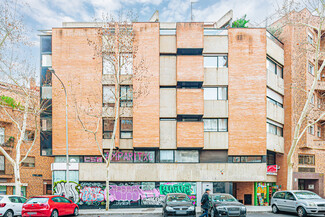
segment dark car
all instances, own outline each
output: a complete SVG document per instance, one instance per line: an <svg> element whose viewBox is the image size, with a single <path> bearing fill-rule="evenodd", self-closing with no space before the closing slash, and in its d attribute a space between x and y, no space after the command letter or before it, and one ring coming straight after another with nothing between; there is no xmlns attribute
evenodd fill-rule
<svg viewBox="0 0 325 217"><path fill-rule="evenodd" d="M56 195L46 195L44 196L40 196L32 197L25 203L24 204L22 208L22 217L28 217L35 216L39 217L43 216L50 217L55 217L67 215L72 215L77 216L79 211L78 206L70 200L64 197Z"/></svg>
<svg viewBox="0 0 325 217"><path fill-rule="evenodd" d="M163 215L164 217L169 216L190 216L195 217L196 213L195 212L195 208L192 201L190 199L186 194L182 193L170 193L172 194L167 194L163 203Z"/></svg>
<svg viewBox="0 0 325 217"><path fill-rule="evenodd" d="M210 216L213 217L225 216L229 217L231 216L246 217L246 208L242 203L238 202L236 198L229 194L221 193L211 194L212 204L212 205L210 209Z"/></svg>

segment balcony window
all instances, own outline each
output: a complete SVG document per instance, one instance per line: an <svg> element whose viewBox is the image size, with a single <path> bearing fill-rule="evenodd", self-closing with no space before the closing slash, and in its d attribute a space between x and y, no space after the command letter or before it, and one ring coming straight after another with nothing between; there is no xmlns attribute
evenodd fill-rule
<svg viewBox="0 0 325 217"><path fill-rule="evenodd" d="M103 118L103 139L111 139L112 137L112 135L114 127L114 119L112 118Z"/></svg>
<svg viewBox="0 0 325 217"><path fill-rule="evenodd" d="M227 100L228 96L228 88L226 87L215 87L213 88L204 88L204 100Z"/></svg>
<svg viewBox="0 0 325 217"><path fill-rule="evenodd" d="M228 152L226 151L211 151L213 150L205 151L205 150L200 152L200 163L227 163L228 157Z"/></svg>
<svg viewBox="0 0 325 217"><path fill-rule="evenodd" d="M201 89L203 82L190 82L186 81L184 82L177 82L177 88L188 89Z"/></svg>
<svg viewBox="0 0 325 217"><path fill-rule="evenodd" d="M176 150L175 155L175 162L178 163L198 163L199 161L199 154L198 150Z"/></svg>
<svg viewBox="0 0 325 217"><path fill-rule="evenodd" d="M22 164L22 167L35 167L35 157L28 157L22 162L21 166Z"/></svg>
<svg viewBox="0 0 325 217"><path fill-rule="evenodd" d="M131 139L133 136L133 119L131 118L121 118L120 123L120 138L123 139Z"/></svg>
<svg viewBox="0 0 325 217"><path fill-rule="evenodd" d="M317 129L317 135L320 139L322 137L321 132L321 127L318 126Z"/></svg>
<svg viewBox="0 0 325 217"><path fill-rule="evenodd" d="M52 37L50 36L41 36L41 52L44 53L48 53L52 52Z"/></svg>
<svg viewBox="0 0 325 217"><path fill-rule="evenodd" d="M5 128L0 128L0 144L3 144L5 141Z"/></svg>
<svg viewBox="0 0 325 217"><path fill-rule="evenodd" d="M178 115L177 117L177 121L182 122L201 122L202 120L202 115Z"/></svg>
<svg viewBox="0 0 325 217"><path fill-rule="evenodd" d="M111 62L111 58L107 57L106 59L104 56L103 61L103 74L110 74L114 75L115 73L115 69L113 63Z"/></svg>
<svg viewBox="0 0 325 217"><path fill-rule="evenodd" d="M24 137L24 141L33 141L34 140L35 132L34 131L26 130L25 133Z"/></svg>
<svg viewBox="0 0 325 217"><path fill-rule="evenodd" d="M204 132L227 132L228 130L228 119L203 119L204 123Z"/></svg>
<svg viewBox="0 0 325 217"><path fill-rule="evenodd" d="M283 78L283 66L282 66L274 61L268 58L267 59L267 70L271 73L273 73L281 78Z"/></svg>
<svg viewBox="0 0 325 217"><path fill-rule="evenodd" d="M121 107L132 107L133 105L133 93L132 86L121 86L120 89L120 101Z"/></svg>
<svg viewBox="0 0 325 217"><path fill-rule="evenodd" d="M103 106L107 106L112 107L115 105L115 86L103 86Z"/></svg>
<svg viewBox="0 0 325 217"><path fill-rule="evenodd" d="M160 29L160 35L176 35L176 29Z"/></svg>
<svg viewBox="0 0 325 217"><path fill-rule="evenodd" d="M173 163L174 161L174 151L172 150L160 150L160 151L159 155L160 153L159 159L160 157L160 163Z"/></svg>
<svg viewBox="0 0 325 217"><path fill-rule="evenodd" d="M308 72L313 75L314 75L314 65L312 63L308 62Z"/></svg>
<svg viewBox="0 0 325 217"><path fill-rule="evenodd" d="M277 135L281 137L283 137L283 126L274 122L273 122L270 120L268 120L267 125L267 132L272 134Z"/></svg>
<svg viewBox="0 0 325 217"><path fill-rule="evenodd" d="M121 68L120 73L122 75L129 75L133 74L133 54L131 53L125 53L121 55L120 60L120 64Z"/></svg>
<svg viewBox="0 0 325 217"><path fill-rule="evenodd" d="M299 157L299 164L302 165L315 165L315 156L313 155L305 155L299 154L298 159Z"/></svg>
<svg viewBox="0 0 325 217"><path fill-rule="evenodd" d="M309 133L313 135L315 134L315 126L313 125L312 124L309 128Z"/></svg>
<svg viewBox="0 0 325 217"><path fill-rule="evenodd" d="M204 56L204 67L207 68L227 68L228 66L228 56L224 55L220 56Z"/></svg>
<svg viewBox="0 0 325 217"><path fill-rule="evenodd" d="M0 174L4 174L5 172L5 158L2 154L0 157Z"/></svg>

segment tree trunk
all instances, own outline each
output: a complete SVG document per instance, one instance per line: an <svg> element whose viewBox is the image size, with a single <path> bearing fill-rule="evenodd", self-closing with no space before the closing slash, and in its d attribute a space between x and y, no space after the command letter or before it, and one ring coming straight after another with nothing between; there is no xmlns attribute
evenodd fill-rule
<svg viewBox="0 0 325 217"><path fill-rule="evenodd" d="M19 195L20 197L21 193L21 187L20 176L19 165L18 167L16 163L14 166L15 183L15 195Z"/></svg>
<svg viewBox="0 0 325 217"><path fill-rule="evenodd" d="M106 211L110 210L109 209L109 201L110 203L109 196L109 163L107 163L106 166Z"/></svg>
<svg viewBox="0 0 325 217"><path fill-rule="evenodd" d="M292 163L288 163L287 176L287 190L293 190L293 165Z"/></svg>

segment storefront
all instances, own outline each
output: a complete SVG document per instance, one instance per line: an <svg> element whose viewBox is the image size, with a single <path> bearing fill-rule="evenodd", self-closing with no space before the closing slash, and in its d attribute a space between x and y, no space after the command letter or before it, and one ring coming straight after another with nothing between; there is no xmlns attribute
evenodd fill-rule
<svg viewBox="0 0 325 217"><path fill-rule="evenodd" d="M257 206L269 206L271 201L272 196L279 188L280 187L275 184L277 183L259 182L255 182L254 189L254 196L255 194L254 201L254 205Z"/></svg>

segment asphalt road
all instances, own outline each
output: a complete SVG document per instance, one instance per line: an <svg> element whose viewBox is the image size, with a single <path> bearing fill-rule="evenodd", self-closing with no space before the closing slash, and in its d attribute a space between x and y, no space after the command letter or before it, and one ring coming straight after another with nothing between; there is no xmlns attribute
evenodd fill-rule
<svg viewBox="0 0 325 217"><path fill-rule="evenodd" d="M282 213L278 214L266 213L251 213L246 216L248 217L295 217L298 215L292 214L288 214ZM128 217L162 217L162 215L158 214L145 214L141 215L128 215ZM99 215L91 215L93 216L86 215L89 217L108 217L108 215L103 215L97 216ZM124 217L127 215L109 215L109 217ZM324 217L324 215L319 215L316 217L320 216ZM79 215L82 216L86 216L84 215ZM198 214L197 217L199 216Z"/></svg>

